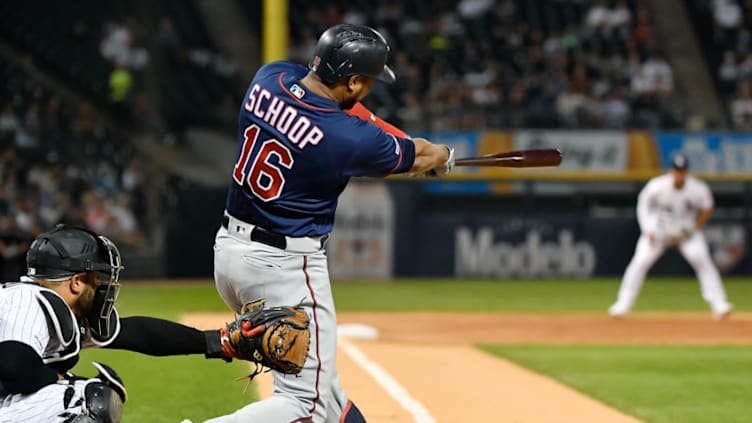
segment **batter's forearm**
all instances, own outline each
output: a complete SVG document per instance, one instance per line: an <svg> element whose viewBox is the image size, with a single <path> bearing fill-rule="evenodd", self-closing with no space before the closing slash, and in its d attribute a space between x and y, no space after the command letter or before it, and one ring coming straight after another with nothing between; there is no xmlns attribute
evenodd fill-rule
<svg viewBox="0 0 752 423"><path fill-rule="evenodd" d="M438 144L434 144L422 138L414 138L413 141L415 145L415 160L410 172L419 174L444 165L447 161L449 157L449 150L446 146Z"/></svg>
<svg viewBox="0 0 752 423"><path fill-rule="evenodd" d="M695 229L697 230L701 230L705 225L710 218L712 214L713 209L706 209L708 210L703 210L699 212L695 222Z"/></svg>

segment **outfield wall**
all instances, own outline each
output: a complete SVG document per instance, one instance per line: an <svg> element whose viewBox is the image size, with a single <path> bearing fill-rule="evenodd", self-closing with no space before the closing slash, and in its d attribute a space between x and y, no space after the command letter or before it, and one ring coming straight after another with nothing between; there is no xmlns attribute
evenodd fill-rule
<svg viewBox="0 0 752 423"><path fill-rule="evenodd" d="M430 139L453 145L460 157L517 149L557 147L565 153L561 168L540 170L460 168L444 181L399 177L386 180L356 180L341 197L334 234L329 241L330 270L334 278L447 277L528 278L586 277L622 274L639 235L634 215L635 197L648 178L666 171L671 155L680 151L690 157L691 167L712 184L718 208L706 231L715 261L725 274L752 274L752 260L749 253L752 236L752 134L693 134L598 131L524 131L511 132L493 131L433 134ZM166 238L164 260L166 277L211 277L213 236L219 224L224 202L224 190L189 187L179 190L175 207L171 210L165 230ZM671 251L655 267L652 274L689 275L693 272L678 254Z"/></svg>

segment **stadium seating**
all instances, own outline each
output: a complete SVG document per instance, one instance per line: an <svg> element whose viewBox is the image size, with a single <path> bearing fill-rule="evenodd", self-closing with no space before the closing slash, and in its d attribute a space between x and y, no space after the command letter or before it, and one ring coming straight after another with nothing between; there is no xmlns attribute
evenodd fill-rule
<svg viewBox="0 0 752 423"><path fill-rule="evenodd" d="M2 61L0 75L4 82L0 87L0 207L0 238L22 242L61 221L71 224L88 225L128 245L142 243L141 233L145 219L143 183L144 175L131 144L125 139L95 120L91 103L76 100L54 91L37 78L38 71L28 62L18 65Z"/></svg>
<svg viewBox="0 0 752 423"><path fill-rule="evenodd" d="M173 0L155 2L118 0L109 2L83 0L68 4L34 0L21 2L3 2L0 6L0 35L16 47L32 54L36 63L90 96L99 107L109 107L118 115L129 114L132 108L130 102L136 93L146 91L147 72L160 83L155 85L160 112L174 126L183 125L187 122L212 125L218 121L211 113L227 95L238 96L239 85L228 72L228 64L231 60L219 54L198 13L192 3ZM113 70L119 67L127 68L133 81L132 94L120 104L114 104L109 83ZM164 38L166 16L174 28L173 38Z"/></svg>
<svg viewBox="0 0 752 423"><path fill-rule="evenodd" d="M313 3L300 0L290 0L291 60L307 62L318 34L329 25L344 22L367 24L382 30L393 45L392 63L400 78L393 87L378 87L366 102L388 119L396 121L410 131L458 129L485 127L507 128L522 127L623 128L628 127L649 128L683 126L683 117L676 106L670 67L655 52L649 18L636 1L589 1L561 0L548 2L464 0L437 3L419 0L377 2L374 13L366 14L363 2L331 1ZM668 72L663 85L652 83L644 64L657 62Z"/></svg>
<svg viewBox="0 0 752 423"><path fill-rule="evenodd" d="M687 5L693 20L695 32L702 45L708 67L715 78L718 91L727 108L730 122L736 129L752 131L752 93L750 87L752 76L752 3L740 0L688 0Z"/></svg>

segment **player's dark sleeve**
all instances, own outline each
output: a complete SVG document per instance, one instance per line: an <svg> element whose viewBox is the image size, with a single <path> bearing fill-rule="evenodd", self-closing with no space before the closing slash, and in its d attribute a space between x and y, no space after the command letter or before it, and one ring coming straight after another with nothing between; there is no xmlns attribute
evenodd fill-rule
<svg viewBox="0 0 752 423"><path fill-rule="evenodd" d="M116 339L104 348L128 350L154 356L182 355L193 354L204 354L206 358L223 358L220 338L218 330L201 331L197 329L174 322L157 318L140 316L120 318L121 329Z"/></svg>
<svg viewBox="0 0 752 423"><path fill-rule="evenodd" d="M345 163L344 176L371 176L382 177L390 174L407 172L412 168L415 158L415 146L412 140L388 134L379 128L364 121L352 119L356 122L348 131L352 130L356 139L352 141L350 155Z"/></svg>
<svg viewBox="0 0 752 423"><path fill-rule="evenodd" d="M27 394L35 392L43 387L56 382L58 378L57 372L43 363L42 359L31 346L17 341L5 341L0 343L0 389L1 394Z"/></svg>

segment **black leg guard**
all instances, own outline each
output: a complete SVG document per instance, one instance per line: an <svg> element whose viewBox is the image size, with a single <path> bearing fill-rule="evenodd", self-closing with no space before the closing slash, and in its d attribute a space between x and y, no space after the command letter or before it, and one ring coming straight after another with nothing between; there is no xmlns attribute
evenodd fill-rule
<svg viewBox="0 0 752 423"><path fill-rule="evenodd" d="M345 408L344 415L342 421L344 423L367 423L364 417L356 405L352 401L348 401L348 405Z"/></svg>
<svg viewBox="0 0 752 423"><path fill-rule="evenodd" d="M123 410L123 402L119 394L111 387L97 381L88 383L84 390L84 401L86 414L92 418L98 423L120 423Z"/></svg>

